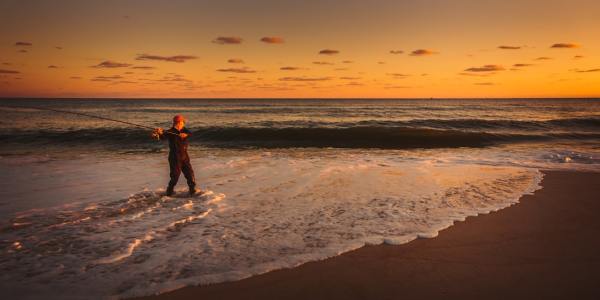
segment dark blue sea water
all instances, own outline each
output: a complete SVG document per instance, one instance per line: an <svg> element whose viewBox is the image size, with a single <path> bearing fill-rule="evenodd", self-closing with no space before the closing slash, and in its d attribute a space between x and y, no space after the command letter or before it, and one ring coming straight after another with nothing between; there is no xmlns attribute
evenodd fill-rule
<svg viewBox="0 0 600 300"><path fill-rule="evenodd" d="M184 286L237 280L272 270L291 267L333 256L370 244L402 244L417 238L434 238L440 230L468 217L504 208L541 188L544 169L600 171L600 99L501 99L396 100L362 99L345 100L291 99L263 100L237 99L187 100L91 99L1 99L0 104L0 289L7 298L58 299L120 298L153 294ZM192 133L190 155L202 196L189 197L182 177L174 197L164 195L169 176L166 144L149 137L153 127L169 128L174 114L183 114ZM107 120L53 111L47 109L86 114L149 126L142 128Z"/></svg>
<svg viewBox="0 0 600 300"><path fill-rule="evenodd" d="M199 147L234 148L246 147L271 148L317 147L403 149L414 148L475 147L521 142L596 141L600 138L600 101L595 99L532 99L486 100L464 99L432 100L388 100L370 99L338 100L295 99L251 100L97 100L91 99L69 100L0 99L0 152L12 152L11 146L89 147L96 149L156 149L158 145L148 138L148 130L114 122L55 112L24 108L38 107L92 114L153 127L169 127L173 114L183 114L189 121L187 125L194 133L193 145ZM8 106L21 106L17 110Z"/></svg>

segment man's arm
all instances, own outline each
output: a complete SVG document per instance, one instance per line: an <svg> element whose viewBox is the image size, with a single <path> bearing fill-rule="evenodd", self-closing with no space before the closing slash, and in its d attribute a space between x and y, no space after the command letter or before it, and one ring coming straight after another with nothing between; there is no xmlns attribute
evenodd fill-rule
<svg viewBox="0 0 600 300"><path fill-rule="evenodd" d="M186 128L183 128L183 129L179 135L182 139L183 139L190 137L192 134L192 132Z"/></svg>

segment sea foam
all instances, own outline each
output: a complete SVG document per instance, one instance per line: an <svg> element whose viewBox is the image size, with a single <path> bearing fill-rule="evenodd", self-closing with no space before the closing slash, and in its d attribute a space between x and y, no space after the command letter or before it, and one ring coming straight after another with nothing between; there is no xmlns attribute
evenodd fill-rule
<svg viewBox="0 0 600 300"><path fill-rule="evenodd" d="M433 238L443 229L467 217L498 210L518 202L519 198L540 188L542 173L535 168L448 163L435 159L400 159L394 156L362 153L324 156L280 155L265 152L260 154L240 157L219 158L196 169L202 176L202 184L210 189L198 196L189 198L182 189L173 197L166 197L162 189L140 191L122 199L90 203L58 209L37 210L20 214L4 223L0 232L1 248L0 265L2 269L0 288L8 294L34 298L117 298L155 294L184 286L237 280L277 269L293 267L311 261L321 260L370 244L402 244L418 238Z"/></svg>

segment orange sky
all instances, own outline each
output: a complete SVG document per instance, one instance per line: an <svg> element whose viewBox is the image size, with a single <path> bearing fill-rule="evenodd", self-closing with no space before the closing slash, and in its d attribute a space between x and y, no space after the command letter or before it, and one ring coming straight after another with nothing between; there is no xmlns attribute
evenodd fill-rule
<svg viewBox="0 0 600 300"><path fill-rule="evenodd" d="M600 1L552 0L488 1L484 0L358 1L76 1L16 1L0 0L0 97L297 97L600 97Z"/></svg>

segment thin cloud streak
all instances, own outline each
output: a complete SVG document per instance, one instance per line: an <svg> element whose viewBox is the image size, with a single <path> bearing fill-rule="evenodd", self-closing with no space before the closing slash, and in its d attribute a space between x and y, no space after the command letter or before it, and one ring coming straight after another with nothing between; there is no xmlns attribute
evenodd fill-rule
<svg viewBox="0 0 600 300"><path fill-rule="evenodd" d="M260 41L269 44L282 44L284 43L284 39L280 37L264 37L260 39Z"/></svg>
<svg viewBox="0 0 600 300"><path fill-rule="evenodd" d="M212 41L212 43L224 45L229 44L241 44L243 41L243 39L239 37L235 37L231 36L232 37L219 36Z"/></svg>
<svg viewBox="0 0 600 300"><path fill-rule="evenodd" d="M580 70L575 70L575 72L582 73L598 72L600 72L600 68L598 68L594 69Z"/></svg>
<svg viewBox="0 0 600 300"><path fill-rule="evenodd" d="M91 66L93 68L117 68L130 67L131 65L132 64L125 63L121 63L108 60L102 62L97 65Z"/></svg>
<svg viewBox="0 0 600 300"><path fill-rule="evenodd" d="M500 71L505 70L503 66L490 64L489 65L485 65L480 67L473 67L465 69L464 71L469 72L487 72Z"/></svg>
<svg viewBox="0 0 600 300"><path fill-rule="evenodd" d="M319 54L324 55L333 55L341 53L339 52L341 51L330 49L324 49L319 51Z"/></svg>
<svg viewBox="0 0 600 300"><path fill-rule="evenodd" d="M331 79L331 77L283 77L278 79L281 81L294 81L307 82L322 81L326 81Z"/></svg>
<svg viewBox="0 0 600 300"><path fill-rule="evenodd" d="M215 71L222 72L241 73L256 73L256 71L248 68L221 68L223 69L218 69Z"/></svg>
<svg viewBox="0 0 600 300"><path fill-rule="evenodd" d="M578 44L570 43L555 43L549 48L578 48L579 46Z"/></svg>
<svg viewBox="0 0 600 300"><path fill-rule="evenodd" d="M20 74L20 72L15 70L12 70L0 69L0 74Z"/></svg>
<svg viewBox="0 0 600 300"><path fill-rule="evenodd" d="M145 54L141 54L136 57L136 60L150 60L163 61L170 62L183 63L189 60L197 59L197 57L196 56L186 55L164 56Z"/></svg>
<svg viewBox="0 0 600 300"><path fill-rule="evenodd" d="M419 49L412 51L410 55L413 56L424 56L431 55L439 53L437 52L432 50L426 49Z"/></svg>
<svg viewBox="0 0 600 300"><path fill-rule="evenodd" d="M397 78L402 78L410 76L411 75L400 73L388 73L387 75Z"/></svg>
<svg viewBox="0 0 600 300"><path fill-rule="evenodd" d="M522 48L521 46L510 46L502 45L497 47L500 49L507 50L518 50Z"/></svg>

